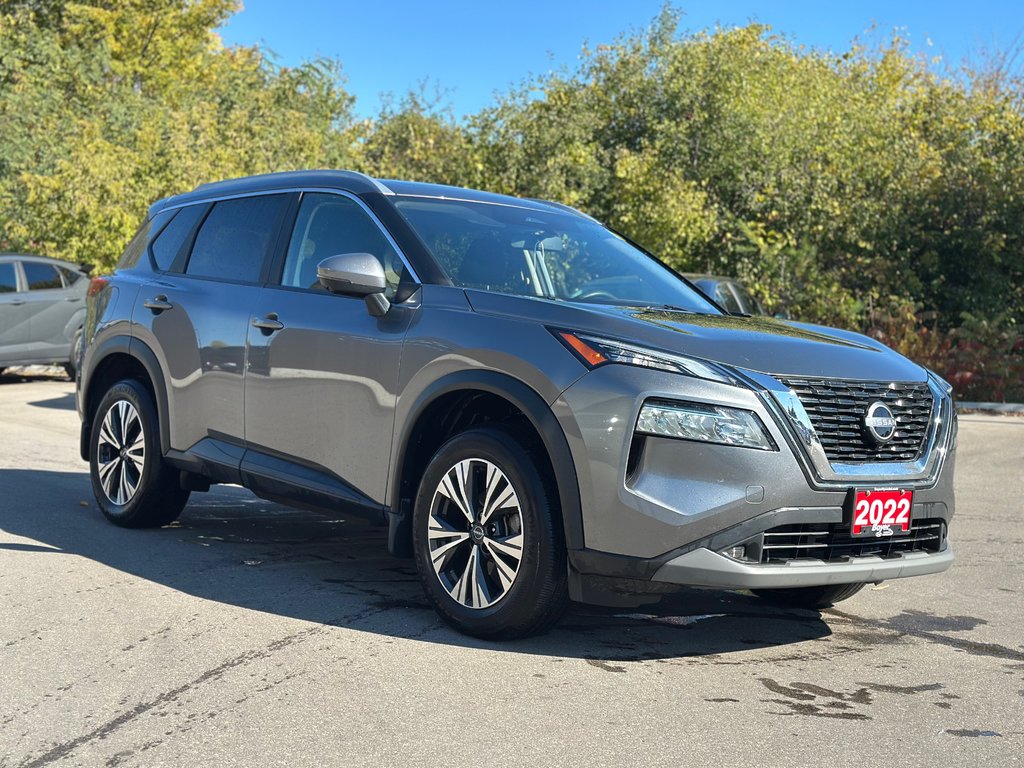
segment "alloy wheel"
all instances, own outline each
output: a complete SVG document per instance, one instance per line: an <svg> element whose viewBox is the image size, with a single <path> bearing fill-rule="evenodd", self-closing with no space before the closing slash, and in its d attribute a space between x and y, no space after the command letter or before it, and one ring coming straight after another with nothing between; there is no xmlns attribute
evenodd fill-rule
<svg viewBox="0 0 1024 768"><path fill-rule="evenodd" d="M128 400L117 400L107 412L100 427L97 450L98 475L103 492L114 505L122 506L130 502L138 490L145 465L146 454L144 429L138 411Z"/></svg>
<svg viewBox="0 0 1024 768"><path fill-rule="evenodd" d="M462 606L473 609L489 608L506 596L516 581L523 555L523 518L518 494L506 474L494 464L484 459L470 458L458 462L447 471L436 488L431 504L428 529L429 554L435 573L448 594Z"/></svg>

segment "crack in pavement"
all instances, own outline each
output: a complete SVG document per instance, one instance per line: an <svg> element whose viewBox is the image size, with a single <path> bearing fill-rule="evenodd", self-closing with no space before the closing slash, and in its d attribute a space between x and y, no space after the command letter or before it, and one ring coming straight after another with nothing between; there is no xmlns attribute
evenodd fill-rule
<svg viewBox="0 0 1024 768"><path fill-rule="evenodd" d="M226 661L184 684L165 692L146 702L140 703L130 710L87 733L57 745L41 755L21 763L20 768L39 768L65 757L84 744L98 739L102 739L138 717L161 705L174 701L182 694L206 683L220 678L230 670L252 661L265 658L286 647L305 640L324 631L328 625L321 625L292 634L268 644L263 649L248 651Z"/></svg>

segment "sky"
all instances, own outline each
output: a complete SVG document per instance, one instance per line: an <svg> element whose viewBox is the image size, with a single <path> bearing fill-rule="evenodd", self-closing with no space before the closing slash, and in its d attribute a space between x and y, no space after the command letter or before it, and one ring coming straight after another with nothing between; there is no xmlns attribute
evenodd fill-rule
<svg viewBox="0 0 1024 768"><path fill-rule="evenodd" d="M510 0L452 0L375 2L340 0L243 0L244 8L219 31L227 44L259 44L275 53L280 64L293 65L320 55L341 60L349 92L356 96L356 113L366 117L378 113L384 93L399 97L426 82L428 93L437 93L458 118L493 103L495 92L504 92L533 75L576 65L583 46L613 42L620 33L645 29L658 14L664 0ZM914 50L956 64L968 57L977 61L983 52L1024 48L1024 0L923 1L915 0L816 0L718 0L674 4L684 13L681 28L693 30L760 22L801 45L835 51L847 50L854 39L871 42L887 39L896 28ZM1024 67L1024 52L1016 65Z"/></svg>

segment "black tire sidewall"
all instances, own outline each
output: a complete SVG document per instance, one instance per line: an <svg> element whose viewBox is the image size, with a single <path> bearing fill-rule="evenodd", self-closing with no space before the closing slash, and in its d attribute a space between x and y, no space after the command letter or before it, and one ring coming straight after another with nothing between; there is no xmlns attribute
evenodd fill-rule
<svg viewBox="0 0 1024 768"><path fill-rule="evenodd" d="M155 497L162 465L160 458L159 424L153 400L145 388L133 380L124 380L115 384L106 392L97 409L92 423L90 439L90 474L94 494L102 512L112 522L127 527L136 527L149 524L143 521L147 507L157 501ZM117 505L107 498L99 479L98 464L98 450L100 430L103 420L110 409L121 400L129 402L138 413L144 430L145 461L137 492L126 505Z"/></svg>
<svg viewBox="0 0 1024 768"><path fill-rule="evenodd" d="M553 496L531 457L512 432L496 427L483 427L464 432L452 438L439 449L424 471L415 501L413 524L413 543L417 568L427 596L444 619L460 630L479 637L514 637L530 633L545 608L543 602L563 597L550 583L564 570L565 557L560 518L553 504ZM461 605L450 596L438 578L430 560L427 530L434 493L444 474L460 461L471 458L484 459L493 463L504 472L515 489L519 500L523 523L524 549L519 571L509 592L493 605L483 609L474 609Z"/></svg>

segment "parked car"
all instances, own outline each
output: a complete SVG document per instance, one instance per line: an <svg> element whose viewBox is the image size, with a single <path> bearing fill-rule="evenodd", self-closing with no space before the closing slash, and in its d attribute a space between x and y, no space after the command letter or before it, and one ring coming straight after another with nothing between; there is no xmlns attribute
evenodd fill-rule
<svg viewBox="0 0 1024 768"><path fill-rule="evenodd" d="M74 264L42 257L20 254L0 254L0 373L8 366L60 364L73 377L85 316L85 301L88 284L85 271Z"/></svg>
<svg viewBox="0 0 1024 768"><path fill-rule="evenodd" d="M944 571L954 558L946 533L952 512L956 422L948 384L867 336L805 324L724 314L677 275L634 244L567 206L431 184L378 180L348 171L275 174L210 184L154 204L112 276L93 279L83 367L77 385L82 458L89 462L95 498L110 522L127 527L163 526L179 516L190 494L214 483L240 483L262 497L308 508L363 513L387 523L390 552L414 557L426 594L444 619L469 634L505 639L541 631L555 623L569 599L635 607L678 585L751 589L771 599L818 607L850 597L866 583Z"/></svg>
<svg viewBox="0 0 1024 768"><path fill-rule="evenodd" d="M731 314L766 315L763 308L742 283L733 278L712 275L698 274L683 274L686 278L699 288L702 292Z"/></svg>

